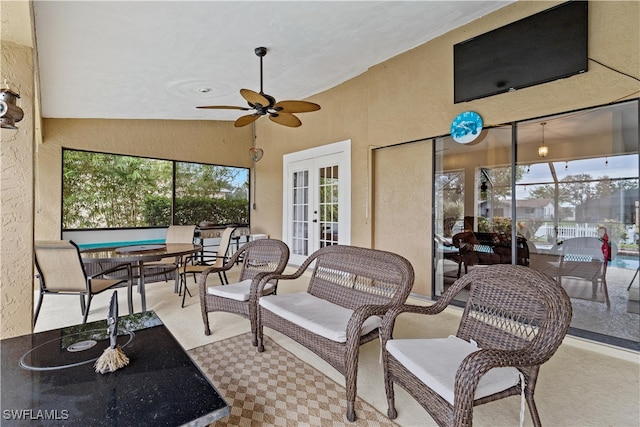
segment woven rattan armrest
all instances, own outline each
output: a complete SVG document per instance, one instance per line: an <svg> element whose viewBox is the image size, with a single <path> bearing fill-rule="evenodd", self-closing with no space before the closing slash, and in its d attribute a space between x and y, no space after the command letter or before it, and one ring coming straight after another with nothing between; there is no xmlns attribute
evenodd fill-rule
<svg viewBox="0 0 640 427"><path fill-rule="evenodd" d="M381 336L383 343L392 338L394 325L397 317L403 313L407 313L429 315L434 315L440 313L448 306L455 295L448 295L447 299L446 297L441 298L432 305L428 306L423 306L408 304L393 305L385 315L381 327Z"/></svg>

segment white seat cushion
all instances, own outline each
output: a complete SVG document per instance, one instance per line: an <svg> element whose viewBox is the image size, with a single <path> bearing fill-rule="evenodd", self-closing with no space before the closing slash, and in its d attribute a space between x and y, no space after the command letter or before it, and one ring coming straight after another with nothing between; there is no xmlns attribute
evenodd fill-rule
<svg viewBox="0 0 640 427"><path fill-rule="evenodd" d="M230 299L241 301L248 301L250 296L250 291L252 280L248 279L243 281L226 285L208 287L208 294ZM263 290L263 294L271 292L274 287L273 283L267 283Z"/></svg>
<svg viewBox="0 0 640 427"><path fill-rule="evenodd" d="M419 379L451 404L454 405L454 394L455 376L458 368L466 356L480 349L475 345L457 337L451 336L447 338L427 339L395 339L387 341L386 348L389 353ZM512 367L503 367L490 370L481 378L475 393L475 400L507 389L519 383L519 371Z"/></svg>
<svg viewBox="0 0 640 427"><path fill-rule="evenodd" d="M307 293L298 293L266 296L261 298L259 304L266 309L283 318L301 327L330 340L343 343L347 341L346 332L348 322L352 315L353 311ZM379 327L382 320L379 316L370 316L363 324L361 334L364 335Z"/></svg>

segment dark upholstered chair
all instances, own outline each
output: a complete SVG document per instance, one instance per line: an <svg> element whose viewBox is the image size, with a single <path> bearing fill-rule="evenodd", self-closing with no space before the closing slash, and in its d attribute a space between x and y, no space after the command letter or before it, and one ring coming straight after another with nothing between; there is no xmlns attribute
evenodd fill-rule
<svg viewBox="0 0 640 427"><path fill-rule="evenodd" d="M459 249L459 254L451 255L448 258L458 263L458 270L457 277L460 277L463 264L466 274L469 266L479 265L510 264L512 263L511 235L503 233L490 233L482 232L464 231L456 234L452 238L452 245ZM529 265L529 251L526 239L518 235L516 247L516 260L518 265Z"/></svg>
<svg viewBox="0 0 640 427"><path fill-rule="evenodd" d="M302 292L263 296L259 301L258 334L258 351L264 351L263 328L268 327L283 333L311 350L345 376L347 400L347 420L354 421L356 417L354 408L359 351L361 345L377 338L382 316L392 307L403 304L410 293L414 280L414 271L409 261L399 255L384 251L343 245L330 245L322 248L310 255L295 273L288 275L268 274L261 279L257 293L271 280L280 280L280 287L287 285L286 281L300 278L313 263L313 268L306 293Z"/></svg>
<svg viewBox="0 0 640 427"><path fill-rule="evenodd" d="M287 266L289 255L289 247L283 242L276 239L259 239L245 244L225 263L221 266L213 266L201 272L198 280L201 308L205 335L211 335L208 318L208 312L221 311L238 314L250 320L253 337L253 345L257 345L256 335L257 327L257 307L259 295L276 293L277 287L277 280L272 280L258 293L257 288L260 278L267 273L281 274ZM223 284L219 286L207 286L206 282L209 274L214 273L226 272L235 266L238 260L242 260L238 282L230 284Z"/></svg>
<svg viewBox="0 0 640 427"><path fill-rule="evenodd" d="M406 305L391 309L384 318L382 329L383 359L389 418L395 419L397 415L394 398L394 383L399 385L423 406L440 426L471 426L474 406L515 395L524 395L535 426L542 425L533 398L540 366L554 354L568 331L572 313L570 299L555 280L528 267L503 264L497 264L475 269L456 281L433 306ZM457 334L448 338L418 339L393 339L392 332L397 316L404 312L434 315L443 311L460 291L470 287L470 291Z"/></svg>

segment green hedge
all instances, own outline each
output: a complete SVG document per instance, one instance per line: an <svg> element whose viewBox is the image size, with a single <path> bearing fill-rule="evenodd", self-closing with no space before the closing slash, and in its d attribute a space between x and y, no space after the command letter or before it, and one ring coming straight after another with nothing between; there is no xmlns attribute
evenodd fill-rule
<svg viewBox="0 0 640 427"><path fill-rule="evenodd" d="M249 208L247 200L236 200L214 199L202 197L185 197L176 199L175 216L176 224L180 225L193 224L198 224L203 221L208 221L217 225L234 224L247 224L249 221ZM144 216L146 221L149 226L166 226L171 224L171 200L168 198L156 196L145 198L145 205Z"/></svg>

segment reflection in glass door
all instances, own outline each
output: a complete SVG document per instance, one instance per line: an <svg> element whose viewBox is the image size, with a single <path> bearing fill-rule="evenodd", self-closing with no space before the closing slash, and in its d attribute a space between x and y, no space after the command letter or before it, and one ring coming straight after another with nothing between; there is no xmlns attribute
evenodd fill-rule
<svg viewBox="0 0 640 427"><path fill-rule="evenodd" d="M435 142L435 164L434 195L435 205L434 242L435 296L439 296L458 278L470 270L492 264L511 263L510 239L511 235L511 127L500 127L484 130L474 144L458 144L450 137L438 138Z"/></svg>
<svg viewBox="0 0 640 427"><path fill-rule="evenodd" d="M516 181L516 216L522 234L527 238L530 266L556 279L571 298L573 311L572 326L574 334L636 349L640 349L640 299L638 295L638 214L636 208L639 198L639 172L638 103L634 101L518 123L518 168L523 171ZM536 149L544 144L546 151Z"/></svg>
<svg viewBox="0 0 640 427"><path fill-rule="evenodd" d="M439 138L434 145L435 166L434 175L435 220L434 227L434 296L440 296L453 281L475 268L497 263L509 263L527 266L553 277L571 298L573 310L570 334L640 351L640 218L639 102L635 100L585 110L520 122L511 126L492 127L473 144L459 146L449 137ZM460 211L451 208L457 200L464 204ZM515 164L511 149L516 149Z"/></svg>

